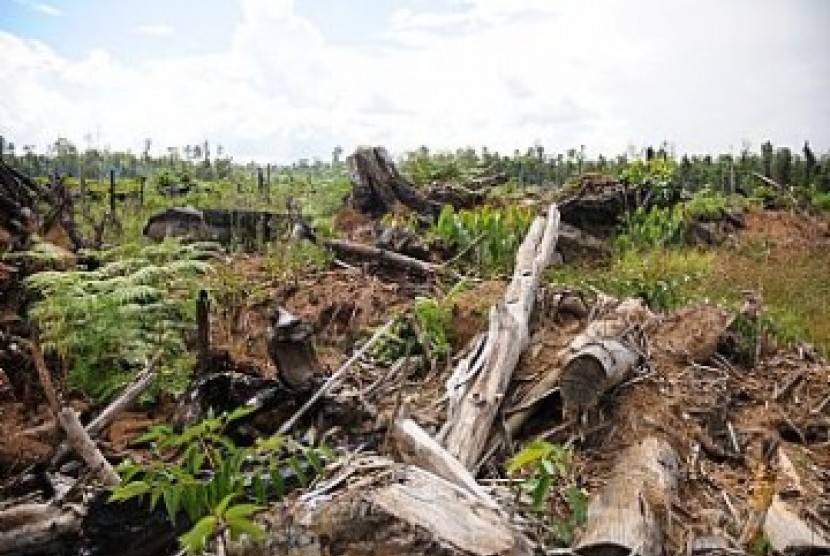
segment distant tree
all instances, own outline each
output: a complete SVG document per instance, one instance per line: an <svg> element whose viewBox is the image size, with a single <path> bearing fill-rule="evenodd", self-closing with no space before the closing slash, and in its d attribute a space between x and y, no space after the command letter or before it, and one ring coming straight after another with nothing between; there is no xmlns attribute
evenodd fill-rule
<svg viewBox="0 0 830 556"><path fill-rule="evenodd" d="M805 169L806 179L809 185L814 173L816 166L816 158L809 144L809 141L805 141L802 151L803 153L805 164Z"/></svg>
<svg viewBox="0 0 830 556"><path fill-rule="evenodd" d="M203 143L203 154L204 160L209 161L210 157L209 141L206 138Z"/></svg>
<svg viewBox="0 0 830 556"><path fill-rule="evenodd" d="M339 166L340 162L340 156L342 155L343 149L340 145L335 146L332 152L332 166Z"/></svg>
<svg viewBox="0 0 830 556"><path fill-rule="evenodd" d="M773 145L770 141L765 141L761 146L761 152L762 172L765 177L772 178Z"/></svg>
<svg viewBox="0 0 830 556"><path fill-rule="evenodd" d="M776 150L774 158L772 177L782 185L791 185L792 181L792 174L793 158L791 150L785 146Z"/></svg>

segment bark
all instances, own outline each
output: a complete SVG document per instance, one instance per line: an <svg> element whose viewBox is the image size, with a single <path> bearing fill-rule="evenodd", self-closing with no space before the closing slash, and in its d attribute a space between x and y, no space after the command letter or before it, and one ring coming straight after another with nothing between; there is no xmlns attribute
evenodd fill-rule
<svg viewBox="0 0 830 556"><path fill-rule="evenodd" d="M356 210L373 218L378 218L391 211L397 205L402 205L416 212L436 216L441 206L427 200L406 180L401 176L384 147L359 147L346 161L353 188L347 200L349 205Z"/></svg>
<svg viewBox="0 0 830 556"><path fill-rule="evenodd" d="M679 465L676 453L668 443L654 437L647 437L641 442L625 451L617 462L607 483L589 504L586 523L573 551L581 556L627 555L648 556L662 556L664 552L666 512L674 497L678 485Z"/></svg>
<svg viewBox="0 0 830 556"><path fill-rule="evenodd" d="M460 362L450 386L450 399L459 399L458 403L451 403L447 424L443 432L444 443L450 453L469 469L473 469L478 462L486 445L491 426L500 407L519 357L529 342L529 321L541 275L551 258L557 241L559 222L559 212L555 205L550 205L546 218L537 216L518 251L512 280L507 288L504 301L491 308L488 335L481 349L475 350ZM458 370L466 376L461 381Z"/></svg>
<svg viewBox="0 0 830 556"><path fill-rule="evenodd" d="M563 366L560 382L561 393L566 414L580 414L594 408L603 394L626 379L639 361L640 356L633 343L627 336L634 329L633 325L642 324L652 316L649 311L638 301L628 299L607 315L589 324L584 331L575 338L562 356Z"/></svg>
<svg viewBox="0 0 830 556"><path fill-rule="evenodd" d="M17 505L5 510L0 511L0 556L18 556L63 553L66 547L66 539L77 535L81 526L81 516L71 508L63 509L47 504L30 503Z"/></svg>

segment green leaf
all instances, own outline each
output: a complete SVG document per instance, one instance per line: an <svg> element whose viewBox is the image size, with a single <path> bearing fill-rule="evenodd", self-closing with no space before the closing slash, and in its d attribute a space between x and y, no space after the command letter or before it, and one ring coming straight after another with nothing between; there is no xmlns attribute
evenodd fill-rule
<svg viewBox="0 0 830 556"><path fill-rule="evenodd" d="M538 480L537 484L532 493L533 507L539 509L543 506L550 492L552 481L552 477L548 475L542 475Z"/></svg>
<svg viewBox="0 0 830 556"><path fill-rule="evenodd" d="M224 516L227 520L244 518L248 518L256 512L262 510L264 507L246 503L244 504L239 504L232 506L225 511Z"/></svg>
<svg viewBox="0 0 830 556"><path fill-rule="evenodd" d="M207 542L215 532L218 521L217 516L210 515L202 518L186 533L180 537L181 544L191 553L195 553L201 551L205 546Z"/></svg>
<svg viewBox="0 0 830 556"><path fill-rule="evenodd" d="M249 519L243 518L237 518L231 519L227 519L227 524L230 530L231 536L232 539L236 540L243 534L247 535L254 542L265 539L267 535L261 527Z"/></svg>
<svg viewBox="0 0 830 556"><path fill-rule="evenodd" d="M111 502L116 501L122 501L142 495L150 491L151 488L149 484L144 481L136 481L134 482L126 483L114 489L112 494L109 499Z"/></svg>
<svg viewBox="0 0 830 556"><path fill-rule="evenodd" d="M167 514L171 522L175 525L177 516L180 506L180 493L176 488L172 488L164 491L164 501Z"/></svg>
<svg viewBox="0 0 830 556"><path fill-rule="evenodd" d="M539 440L534 440L513 457L508 464L507 471L511 475L518 470L526 467L531 464L533 464L549 455L553 449L553 445L547 442Z"/></svg>
<svg viewBox="0 0 830 556"><path fill-rule="evenodd" d="M226 509L232 500L236 497L236 493L232 493L225 496L216 506L213 511L214 515L221 516L225 514Z"/></svg>

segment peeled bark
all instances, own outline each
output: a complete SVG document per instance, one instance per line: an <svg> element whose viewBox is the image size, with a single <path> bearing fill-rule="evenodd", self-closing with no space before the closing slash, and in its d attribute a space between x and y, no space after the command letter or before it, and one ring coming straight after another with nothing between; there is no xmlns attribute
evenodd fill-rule
<svg viewBox="0 0 830 556"><path fill-rule="evenodd" d="M462 372L455 371L449 385L451 400L458 399L458 403L451 403L447 424L442 434L445 446L466 468L474 469L485 448L492 424L503 400L514 370L521 354L529 342L529 321L541 275L548 264L554 251L558 235L559 213L555 205L550 205L546 218L536 217L518 251L513 278L506 291L504 301L491 308L488 334L481 349L476 349L457 366Z"/></svg>
<svg viewBox="0 0 830 556"><path fill-rule="evenodd" d="M670 505L677 489L679 470L678 458L673 448L665 441L654 437L647 437L643 441L624 452L618 460L606 485L592 500L588 508L586 524L574 547L574 552L582 556L609 556L613 555L660 556L664 554L666 510Z"/></svg>

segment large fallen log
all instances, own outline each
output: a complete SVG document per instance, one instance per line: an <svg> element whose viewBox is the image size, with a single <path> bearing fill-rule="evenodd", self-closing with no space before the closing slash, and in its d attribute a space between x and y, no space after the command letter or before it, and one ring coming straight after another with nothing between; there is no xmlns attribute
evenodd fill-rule
<svg viewBox="0 0 830 556"><path fill-rule="evenodd" d="M664 548L667 511L678 487L679 463L674 449L665 441L654 437L649 437L625 451L618 460L607 483L598 494L594 496L587 510L587 520L582 532L574 546L574 552L581 556L604 556L610 554L628 554L638 556L661 556L666 553Z"/></svg>
<svg viewBox="0 0 830 556"><path fill-rule="evenodd" d="M461 380L457 371L449 381L450 398L459 400L450 404L447 422L441 436L448 451L469 469L474 468L482 455L494 420L501 404L518 360L529 341L529 321L541 275L548 264L554 251L558 235L559 213L556 205L551 205L546 216L535 219L518 251L513 277L507 288L503 302L491 308L488 334L482 345L459 363L458 368L464 376Z"/></svg>

